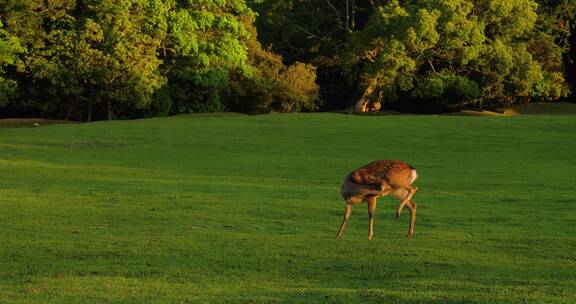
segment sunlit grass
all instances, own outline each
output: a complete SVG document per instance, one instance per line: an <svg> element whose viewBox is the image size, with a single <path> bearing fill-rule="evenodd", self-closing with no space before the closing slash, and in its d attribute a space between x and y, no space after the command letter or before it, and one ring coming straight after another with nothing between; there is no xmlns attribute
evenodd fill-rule
<svg viewBox="0 0 576 304"><path fill-rule="evenodd" d="M573 187L576 176L576 116L486 117L404 116L361 117L331 114L299 114L258 116L210 115L55 126L29 129L0 129L0 302L5 303L161 303L212 302L303 303L573 303L576 286L576 196ZM393 217L396 201L382 198L376 211L375 241L367 241L367 213L365 204L355 207L343 241L334 240L345 207L339 195L339 185L349 171L375 159L403 159L418 168L418 214L414 240L407 239L407 214L398 222Z"/></svg>

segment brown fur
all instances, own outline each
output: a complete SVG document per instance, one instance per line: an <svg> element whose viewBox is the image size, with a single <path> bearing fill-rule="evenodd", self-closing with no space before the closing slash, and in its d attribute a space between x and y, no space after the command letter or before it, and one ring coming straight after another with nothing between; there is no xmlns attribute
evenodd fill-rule
<svg viewBox="0 0 576 304"><path fill-rule="evenodd" d="M401 200L396 212L396 217L399 218L404 206L407 205L411 211L410 218L409 237L413 238L413 233L416 210L416 204L412 201L412 197L417 190L417 187L412 187L412 183L417 176L414 168L402 161L398 160L377 160L349 173L341 187L341 193L346 203L346 209L343 221L337 235L340 239L343 232L348 218L350 214L352 205L358 204L364 201L368 201L369 216L370 220L369 227L369 239L373 239L373 221L377 198L390 194Z"/></svg>

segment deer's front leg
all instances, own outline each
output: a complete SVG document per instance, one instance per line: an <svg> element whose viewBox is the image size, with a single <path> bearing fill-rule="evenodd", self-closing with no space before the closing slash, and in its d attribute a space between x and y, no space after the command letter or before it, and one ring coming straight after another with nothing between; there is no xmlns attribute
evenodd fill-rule
<svg viewBox="0 0 576 304"><path fill-rule="evenodd" d="M368 203L369 223L369 240L373 240L374 231L374 227L373 229L374 223L374 215L376 207L377 200L377 196L373 196L368 199Z"/></svg>
<svg viewBox="0 0 576 304"><path fill-rule="evenodd" d="M337 234L337 238L340 239L342 238L342 235L346 225L347 221L350 216L352 208L352 205L350 204L346 204L346 207L344 216L341 225Z"/></svg>

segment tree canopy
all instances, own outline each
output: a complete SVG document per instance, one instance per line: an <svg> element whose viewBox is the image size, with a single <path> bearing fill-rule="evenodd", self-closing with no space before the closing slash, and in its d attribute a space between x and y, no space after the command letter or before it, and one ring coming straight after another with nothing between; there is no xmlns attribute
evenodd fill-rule
<svg viewBox="0 0 576 304"><path fill-rule="evenodd" d="M0 23L0 107L7 103L16 90L17 85L16 81L7 77L5 68L10 67L14 67L17 63L19 59L17 54L24 52L25 50L20 44L18 38L12 35L4 29L2 27L2 23Z"/></svg>
<svg viewBox="0 0 576 304"><path fill-rule="evenodd" d="M0 3L0 115L40 115L82 120L123 118L217 111L236 111L250 113L309 111L353 107L362 111L387 107L417 111L441 111L470 107L490 107L535 101L554 101L570 96L570 85L574 80L574 28L576 0L310 0L200 0L190 1L168 0L6 0Z"/></svg>
<svg viewBox="0 0 576 304"><path fill-rule="evenodd" d="M232 80L238 85L256 81L267 67L255 65L249 58L262 51L260 44L255 44L256 30L250 31L255 15L243 0L164 1L160 0L66 0L52 1L30 0L8 0L0 4L0 15L6 27L0 31L2 67L15 66L10 72L1 69L0 87L2 103L13 109L34 108L44 113L71 118L92 120L93 113L107 118L164 115L179 113L231 110L250 111L248 107L237 106L235 98L228 98ZM291 111L303 109L314 109L317 98L314 69L302 64L287 67L278 59L277 75L268 75L279 80L281 74L295 71L303 77L290 84L288 78L268 84L268 90L287 93L277 110ZM303 85L311 90L289 95Z"/></svg>
<svg viewBox="0 0 576 304"><path fill-rule="evenodd" d="M349 47L344 53L344 62L350 71L360 66L358 74L350 77L357 77L363 91L359 107L368 102L368 96L375 90L383 91L380 95L384 102L394 102L409 99L417 103L455 104L469 101L479 103L490 102L509 103L528 99L553 100L566 96L567 88L560 68L562 49L555 44L551 36L534 31L537 18L535 2L528 0L508 1L427 0L401 4L397 1L392 1L380 7L371 15L365 28L350 35ZM546 48L538 52L538 56L534 56L535 48Z"/></svg>

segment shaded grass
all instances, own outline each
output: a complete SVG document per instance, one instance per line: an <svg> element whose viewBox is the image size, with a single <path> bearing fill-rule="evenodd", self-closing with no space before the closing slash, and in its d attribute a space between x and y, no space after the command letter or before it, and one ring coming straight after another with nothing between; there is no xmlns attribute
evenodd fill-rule
<svg viewBox="0 0 576 304"><path fill-rule="evenodd" d="M576 286L576 212L576 195L573 191L576 144L576 116L488 117L414 116L350 116L331 114L296 114L257 116L193 116L26 129L1 129L0 139L0 303L149 302L372 303L573 303ZM374 159L405 159L419 170L418 215L415 240L407 240L407 215L398 222L392 218L396 202L382 198L376 213L376 240L367 242L366 206L356 206L342 242L334 239L344 208L338 189L347 172Z"/></svg>
<svg viewBox="0 0 576 304"><path fill-rule="evenodd" d="M556 102L554 103L532 103L521 105L517 105L508 109L509 114L534 115L572 115L576 114L576 103Z"/></svg>
<svg viewBox="0 0 576 304"><path fill-rule="evenodd" d="M0 120L0 128L28 128L44 126L58 124L70 124L75 122L63 120L52 120L48 119L30 118L4 118Z"/></svg>

